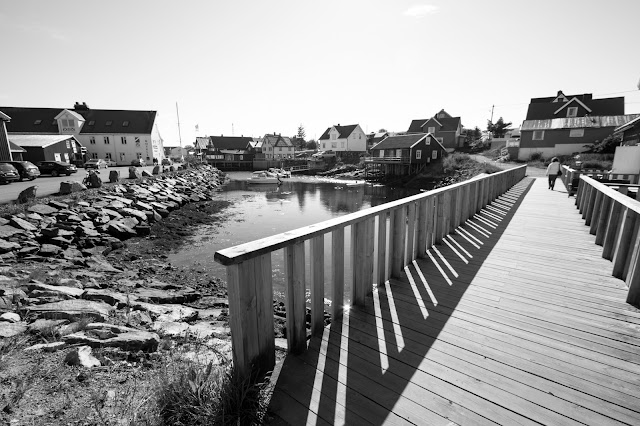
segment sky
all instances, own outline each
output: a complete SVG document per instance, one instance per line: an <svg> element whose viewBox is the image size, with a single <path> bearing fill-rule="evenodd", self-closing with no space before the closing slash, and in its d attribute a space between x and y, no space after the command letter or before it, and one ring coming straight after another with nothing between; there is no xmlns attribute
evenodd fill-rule
<svg viewBox="0 0 640 426"><path fill-rule="evenodd" d="M192 144L197 136L215 135L258 136L273 132L293 137L302 124L308 139L317 139L331 125L360 124L364 131L406 131L412 119L429 118L442 109L461 118L464 127L486 129L487 120L502 117L516 127L524 120L530 98L555 96L558 90L571 94L592 93L595 98L625 96L625 113L640 113L640 25L640 0L535 0L442 0L438 1L376 0L234 0L184 1L144 0L76 1L22 0L0 2L0 106L72 108L75 102L86 102L90 108L152 110L158 111L157 123L166 147Z"/></svg>

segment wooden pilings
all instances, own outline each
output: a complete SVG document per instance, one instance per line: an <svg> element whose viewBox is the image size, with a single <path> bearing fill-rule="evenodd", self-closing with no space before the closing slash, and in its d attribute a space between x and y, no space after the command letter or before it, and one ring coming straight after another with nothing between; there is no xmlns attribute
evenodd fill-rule
<svg viewBox="0 0 640 426"><path fill-rule="evenodd" d="M334 321L342 319L345 302L345 270L351 270L350 304L363 305L374 284L384 285L391 276L402 276L405 267L418 257L424 257L429 248L442 242L443 238L525 177L526 165L423 193L292 231L222 250L216 253L214 259L227 267L230 319L234 362L239 373L247 373L252 365L265 372L271 369L275 362L271 252L284 249L285 297L288 351L298 353L307 349L307 306L311 308L311 334L320 335L324 328L324 297L327 292L332 301L331 314ZM345 227L350 227L350 239L349 264L345 264ZM325 254L325 243L331 240L330 256ZM640 281L640 275L629 269L629 276ZM311 299L307 304L307 291ZM602 238L606 245L607 234Z"/></svg>

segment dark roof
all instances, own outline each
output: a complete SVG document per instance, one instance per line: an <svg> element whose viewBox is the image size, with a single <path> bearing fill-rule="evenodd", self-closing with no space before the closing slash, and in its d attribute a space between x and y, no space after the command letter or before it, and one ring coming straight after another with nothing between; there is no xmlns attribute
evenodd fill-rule
<svg viewBox="0 0 640 426"><path fill-rule="evenodd" d="M343 126L337 125L327 128L325 132L323 134L319 139L320 140L324 140L329 139L329 133L331 129L331 128L335 127L336 129L339 133L339 139L348 138L349 135L355 130L358 125L356 123L355 125L351 125Z"/></svg>
<svg viewBox="0 0 640 426"><path fill-rule="evenodd" d="M424 138L428 135L424 133L415 133L413 134L401 135L389 136L373 147L372 146L372 150L383 149L388 149L409 148L417 142Z"/></svg>
<svg viewBox="0 0 640 426"><path fill-rule="evenodd" d="M425 133L427 129L423 127L429 120L433 119L439 122L443 126L436 131L456 131L458 128L461 121L461 117L455 117L435 118L435 116L427 119L422 119L412 120L407 133Z"/></svg>
<svg viewBox="0 0 640 426"><path fill-rule="evenodd" d="M606 116L611 115L613 116L624 115L624 97L593 99L591 94L583 94L579 95L564 95L569 102L575 98L592 110L589 114L595 116ZM532 98L527 111L526 120L536 120L558 118L562 118L554 113L563 106L567 102L553 102L558 96L553 97L539 98ZM573 106L580 106L575 101ZM567 115L561 112L559 115Z"/></svg>
<svg viewBox="0 0 640 426"><path fill-rule="evenodd" d="M76 110L66 107L70 111L82 116L86 120L79 134L103 133L146 134L151 134L157 111L84 109ZM11 121L6 124L8 133L27 133L50 134L59 134L58 126L55 117L62 112L65 108L39 108L17 107L0 107L2 111L11 117ZM111 121L111 125L106 124Z"/></svg>
<svg viewBox="0 0 640 426"><path fill-rule="evenodd" d="M227 150L245 150L249 142L253 141L252 137L219 136L210 136L209 138L211 142L215 149L220 150L224 149Z"/></svg>

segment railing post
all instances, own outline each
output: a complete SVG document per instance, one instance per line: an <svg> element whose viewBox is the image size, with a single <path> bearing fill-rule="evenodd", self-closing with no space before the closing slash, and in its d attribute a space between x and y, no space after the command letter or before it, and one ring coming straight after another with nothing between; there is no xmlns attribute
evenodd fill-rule
<svg viewBox="0 0 640 426"><path fill-rule="evenodd" d="M310 260L311 272L310 277L311 281L310 285L311 301L311 331L313 335L321 335L324 328L324 239L324 235L320 235L310 239Z"/></svg>
<svg viewBox="0 0 640 426"><path fill-rule="evenodd" d="M286 318L288 350L293 353L300 353L306 349L306 322L305 287L305 258L304 241L285 247L285 271L286 277L285 290Z"/></svg>
<svg viewBox="0 0 640 426"><path fill-rule="evenodd" d="M252 362L256 362L255 367L264 372L271 370L275 363L275 349L273 311L273 301L271 267L271 255L268 253L241 263L227 266L227 287L230 312L230 325L233 349L233 360L239 374L244 375L250 372Z"/></svg>
<svg viewBox="0 0 640 426"><path fill-rule="evenodd" d="M436 221L437 217L436 204L436 196L431 196L426 199L426 217L427 221L426 236L426 244L425 251L422 256L426 256L426 250L432 247L434 241Z"/></svg>
<svg viewBox="0 0 640 426"><path fill-rule="evenodd" d="M416 219L416 202L412 202L407 205L408 212L407 227L407 239L405 255L404 266L412 262L416 258L415 253L415 245Z"/></svg>
<svg viewBox="0 0 640 426"><path fill-rule="evenodd" d="M434 235L434 244L440 244L445 234L445 193L439 193L436 197L436 202L435 206L436 214L435 226Z"/></svg>
<svg viewBox="0 0 640 426"><path fill-rule="evenodd" d="M598 219L595 244L602 246L604 241L608 224L607 220L610 220L611 211L613 204L612 198L606 195L603 195L603 199L600 208L600 213Z"/></svg>
<svg viewBox="0 0 640 426"><path fill-rule="evenodd" d="M636 306L640 306L640 238L637 237L633 242L633 252L630 263L629 272L627 275L626 283L629 289L627 295L626 302Z"/></svg>
<svg viewBox="0 0 640 426"><path fill-rule="evenodd" d="M377 264L378 268L377 275L377 284L382 285L386 283L387 279L386 264L388 243L387 242L387 216L386 212L378 214L378 227Z"/></svg>
<svg viewBox="0 0 640 426"><path fill-rule="evenodd" d="M586 225L590 227L590 234L595 235L599 219L600 210L602 199L603 193L600 191L596 191L596 194L593 208L590 214L588 214Z"/></svg>
<svg viewBox="0 0 640 426"><path fill-rule="evenodd" d="M332 300L332 320L335 321L341 319L343 315L344 301L344 228L340 227L332 231Z"/></svg>
<svg viewBox="0 0 640 426"><path fill-rule="evenodd" d="M428 225L428 219L427 202L430 198L420 200L417 204L417 222L418 226L417 230L416 249L414 258L421 258L425 256L426 252L427 241Z"/></svg>
<svg viewBox="0 0 640 426"><path fill-rule="evenodd" d="M603 250L602 257L608 260L612 260L615 249L615 245L619 228L622 220L621 215L623 207L621 203L617 202L616 200L612 200L612 205L607 224L603 245Z"/></svg>
<svg viewBox="0 0 640 426"><path fill-rule="evenodd" d="M391 262L391 276L396 277L401 277L404 269L406 234L406 205L393 210L392 215L392 229L391 238L393 242L391 250L392 251Z"/></svg>
<svg viewBox="0 0 640 426"><path fill-rule="evenodd" d="M351 225L352 229L351 242L352 292L352 304L361 306L364 305L366 296L371 290L373 282L373 259L374 237L374 218L369 218Z"/></svg>
<svg viewBox="0 0 640 426"><path fill-rule="evenodd" d="M612 275L617 278L622 278L626 265L629 252L629 246L632 240L633 232L635 227L636 213L632 210L628 208L625 208L621 225L616 239L615 250L613 257L613 271Z"/></svg>

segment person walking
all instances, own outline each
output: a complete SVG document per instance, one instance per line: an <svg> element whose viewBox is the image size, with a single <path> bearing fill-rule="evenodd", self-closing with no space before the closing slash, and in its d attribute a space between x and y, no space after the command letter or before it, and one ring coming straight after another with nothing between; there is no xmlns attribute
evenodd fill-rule
<svg viewBox="0 0 640 426"><path fill-rule="evenodd" d="M556 178L561 175L561 166L558 157L553 157L548 167L547 166L546 174L548 178L549 189L553 190L555 185Z"/></svg>

